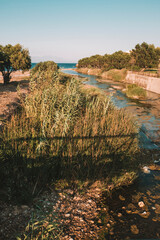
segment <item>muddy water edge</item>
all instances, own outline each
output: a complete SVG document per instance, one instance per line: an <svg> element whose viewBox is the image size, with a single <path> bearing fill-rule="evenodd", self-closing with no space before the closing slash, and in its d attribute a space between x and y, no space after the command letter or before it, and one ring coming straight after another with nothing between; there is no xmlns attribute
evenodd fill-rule
<svg viewBox="0 0 160 240"><path fill-rule="evenodd" d="M103 227L99 235L99 239L118 239L160 239L160 95L149 92L147 92L147 98L142 100L126 98L125 92L126 84L109 80L98 79L96 76L81 74L71 70L62 70L66 73L89 78L85 83L86 84L94 86L104 90L107 95L111 97L113 104L119 108L123 108L127 111L136 116L141 127L140 130L140 144L142 149L144 149L147 161L149 157L151 161L151 165L145 167L140 171L139 176L132 185L113 191L110 195L106 194L103 195L100 205L102 209L101 216L101 220Z"/></svg>

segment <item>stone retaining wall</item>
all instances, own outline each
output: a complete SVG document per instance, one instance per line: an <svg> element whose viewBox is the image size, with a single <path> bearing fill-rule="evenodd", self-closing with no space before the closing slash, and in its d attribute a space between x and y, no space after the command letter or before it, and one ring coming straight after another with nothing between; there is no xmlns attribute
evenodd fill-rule
<svg viewBox="0 0 160 240"><path fill-rule="evenodd" d="M130 71L128 71L127 74L126 78L126 82L136 84L144 88L149 91L159 94L160 94L160 78L145 76L135 73L134 73Z"/></svg>

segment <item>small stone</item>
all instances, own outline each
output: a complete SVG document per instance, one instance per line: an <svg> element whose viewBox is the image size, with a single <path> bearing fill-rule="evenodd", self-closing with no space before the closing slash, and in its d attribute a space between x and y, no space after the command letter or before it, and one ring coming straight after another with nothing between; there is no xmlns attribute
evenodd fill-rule
<svg viewBox="0 0 160 240"><path fill-rule="evenodd" d="M145 210L142 214L142 215L146 215L147 213Z"/></svg>
<svg viewBox="0 0 160 240"><path fill-rule="evenodd" d="M102 223L101 219L99 219L98 222L100 225Z"/></svg>
<svg viewBox="0 0 160 240"><path fill-rule="evenodd" d="M70 214L65 214L65 216L66 218L70 217Z"/></svg>
<svg viewBox="0 0 160 240"><path fill-rule="evenodd" d="M81 218L80 217L80 222L84 222L85 221Z"/></svg>
<svg viewBox="0 0 160 240"><path fill-rule="evenodd" d="M133 212L130 210L126 210L127 215L128 214L131 214Z"/></svg>
<svg viewBox="0 0 160 240"><path fill-rule="evenodd" d="M131 225L131 227L130 228L132 233L136 235L139 234L139 230L136 225Z"/></svg>
<svg viewBox="0 0 160 240"><path fill-rule="evenodd" d="M119 212L117 216L119 217L122 217L122 214L120 213Z"/></svg>
<svg viewBox="0 0 160 240"><path fill-rule="evenodd" d="M160 205L159 204L155 204L155 209L156 207L155 212L155 213L160 214Z"/></svg>
<svg viewBox="0 0 160 240"><path fill-rule="evenodd" d="M64 235L64 239L68 239L69 236L67 234L65 237Z"/></svg>
<svg viewBox="0 0 160 240"><path fill-rule="evenodd" d="M145 165L142 169L143 172L147 174L151 173L150 172L150 169L146 166Z"/></svg>
<svg viewBox="0 0 160 240"><path fill-rule="evenodd" d="M141 208L143 208L145 205L143 201L139 201L141 202L138 202L138 206Z"/></svg>
<svg viewBox="0 0 160 240"><path fill-rule="evenodd" d="M80 197L76 197L76 196L72 199L75 201L80 201L82 199Z"/></svg>
<svg viewBox="0 0 160 240"><path fill-rule="evenodd" d="M89 222L92 224L94 224L94 221L90 220Z"/></svg>
<svg viewBox="0 0 160 240"><path fill-rule="evenodd" d="M112 226L108 223L107 226L109 228Z"/></svg>
<svg viewBox="0 0 160 240"><path fill-rule="evenodd" d="M119 195L119 198L121 201L125 201L125 198L121 195Z"/></svg>
<svg viewBox="0 0 160 240"><path fill-rule="evenodd" d="M23 210L28 210L30 208L26 205L22 205L21 208Z"/></svg>

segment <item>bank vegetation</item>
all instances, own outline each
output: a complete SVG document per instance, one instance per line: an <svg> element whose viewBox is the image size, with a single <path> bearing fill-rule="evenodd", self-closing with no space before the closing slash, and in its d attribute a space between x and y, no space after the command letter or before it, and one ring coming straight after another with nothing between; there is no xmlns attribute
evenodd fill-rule
<svg viewBox="0 0 160 240"><path fill-rule="evenodd" d="M99 55L95 55L90 57L83 58L78 61L78 68L90 68L101 69L102 72L108 71L112 69L119 69L119 70L124 68L128 70L137 71L143 70L144 71L148 71L157 72L158 65L160 56L160 47L156 47L152 44L148 44L145 42L141 43L143 44L137 44L134 49L128 52L118 51L112 54Z"/></svg>
<svg viewBox="0 0 160 240"><path fill-rule="evenodd" d="M21 95L21 102L16 112L5 122L1 133L0 144L0 186L5 201L10 201L22 204L30 204L40 194L47 189L63 185L62 182L66 184L62 187L78 191L80 185L82 189L97 181L101 182L102 190L108 189L108 186L117 187L131 183L137 175L140 163L139 158L140 153L138 132L139 128L135 119L122 110L118 110L104 93L94 88L86 88L79 79L67 76L59 72L58 68L54 62L46 62L38 64L31 72L29 87L29 92L25 97ZM51 229L46 228L48 238L55 239L55 228ZM30 233L36 237L36 230L33 233L33 227ZM42 231L38 229L38 235ZM43 228L44 221L40 226Z"/></svg>

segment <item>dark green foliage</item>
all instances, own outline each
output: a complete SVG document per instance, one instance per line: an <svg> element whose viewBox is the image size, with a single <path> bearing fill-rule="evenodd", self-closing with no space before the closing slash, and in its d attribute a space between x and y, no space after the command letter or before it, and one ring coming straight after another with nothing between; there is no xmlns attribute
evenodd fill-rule
<svg viewBox="0 0 160 240"><path fill-rule="evenodd" d="M79 68L83 67L92 68L99 68L103 70L103 71L107 71L111 69L118 69L127 68L131 65L130 64L131 57L129 53L126 53L122 51L118 51L110 55L107 54L103 56L97 55L92 56L89 58L84 58L78 61L78 66Z"/></svg>
<svg viewBox="0 0 160 240"><path fill-rule="evenodd" d="M29 51L27 49L23 49L21 45L20 44L16 44L15 47L9 44L5 46L0 45L0 70L3 76L4 82L4 84L8 84L11 78L11 75L10 75L13 71L22 70L24 71L30 69L31 65L31 59L29 55Z"/></svg>
<svg viewBox="0 0 160 240"><path fill-rule="evenodd" d="M134 58L135 62L133 65L133 67L135 66L141 68L157 68L158 64L159 57L160 57L159 53L159 49L157 47L157 50L153 44L148 44L144 42L141 45L139 44L138 43L135 47L135 49L132 49L131 56Z"/></svg>
<svg viewBox="0 0 160 240"><path fill-rule="evenodd" d="M131 57L129 53L126 53L122 51L117 51L119 52L116 52L110 55L108 55L107 61L106 65L103 70L118 69L128 68L130 65L130 63Z"/></svg>
<svg viewBox="0 0 160 240"><path fill-rule="evenodd" d="M81 59L78 62L78 67L81 68L99 68L103 70L101 71L107 71L113 69L121 69L126 68L126 69L138 71L143 68L157 68L158 64L158 60L160 57L160 48L155 48L153 44L148 44L144 42L140 45L141 44L137 44L133 50L129 53L124 52L122 51L118 51L112 54L105 54L104 56L98 55L96 55L89 57Z"/></svg>
<svg viewBox="0 0 160 240"><path fill-rule="evenodd" d="M95 68L101 68L103 67L105 63L106 57L99 55L95 55L90 57L84 58L78 61L78 67L82 67Z"/></svg>

